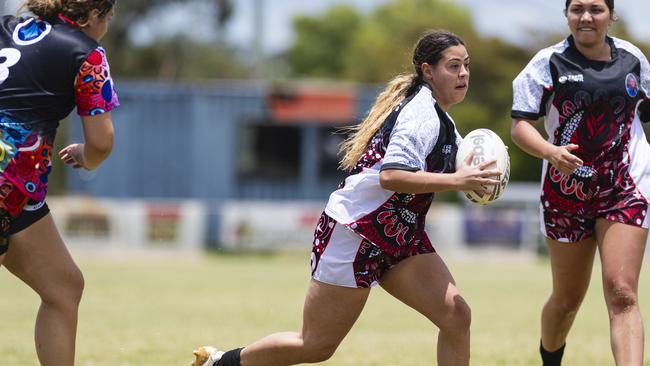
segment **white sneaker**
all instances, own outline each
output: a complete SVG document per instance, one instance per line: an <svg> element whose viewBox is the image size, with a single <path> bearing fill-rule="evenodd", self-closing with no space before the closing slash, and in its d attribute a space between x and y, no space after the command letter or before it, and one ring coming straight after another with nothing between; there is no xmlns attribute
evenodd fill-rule
<svg viewBox="0 0 650 366"><path fill-rule="evenodd" d="M225 352L219 351L215 348L210 346L202 346L192 352L196 356L195 361L190 366L213 366L214 363L221 359L221 358Z"/></svg>

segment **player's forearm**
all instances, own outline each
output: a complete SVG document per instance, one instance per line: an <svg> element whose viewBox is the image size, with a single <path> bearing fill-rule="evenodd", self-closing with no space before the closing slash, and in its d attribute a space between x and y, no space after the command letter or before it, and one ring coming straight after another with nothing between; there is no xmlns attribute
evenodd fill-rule
<svg viewBox="0 0 650 366"><path fill-rule="evenodd" d="M448 191L457 189L457 185L453 174L436 173L432 173L421 171L414 171L396 170L385 170L380 173L380 183L383 188L394 192L418 194L423 193L428 193Z"/></svg>
<svg viewBox="0 0 650 366"><path fill-rule="evenodd" d="M112 150L113 144L113 138L100 144L84 144L83 155L84 153L83 162L84 168L89 170L93 170L97 168L110 154Z"/></svg>
<svg viewBox="0 0 650 366"><path fill-rule="evenodd" d="M534 126L531 121L523 120L513 120L513 124L511 130L511 137L517 146L530 155L543 159L547 159L551 152L553 145L544 139Z"/></svg>

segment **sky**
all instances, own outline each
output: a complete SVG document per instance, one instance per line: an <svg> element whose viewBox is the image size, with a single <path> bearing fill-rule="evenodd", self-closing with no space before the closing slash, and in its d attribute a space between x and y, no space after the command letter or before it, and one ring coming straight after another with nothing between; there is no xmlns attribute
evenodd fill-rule
<svg viewBox="0 0 650 366"><path fill-rule="evenodd" d="M471 13L478 31L486 35L498 36L519 45L526 43L525 31L538 31L550 33L567 25L563 14L564 2L559 0L450 0L454 2L466 6ZM361 10L367 12L389 0L257 0L262 1L265 11L263 46L266 50L272 52L281 50L289 45L292 39L291 19L296 15L302 14L317 15L335 4L352 4ZM650 41L650 23L647 18L650 13L650 0L616 0L616 10L620 18L625 20L633 34L641 40ZM253 36L254 22L253 5L256 0L236 0L237 12L228 28L228 38L240 44L250 43Z"/></svg>
<svg viewBox="0 0 650 366"><path fill-rule="evenodd" d="M224 39L235 46L246 48L253 44L255 29L254 2L260 2L264 10L261 44L265 53L277 53L288 47L292 40L292 18L298 15L317 15L337 4L350 4L365 12L369 12L390 0L234 0L235 12L225 31ZM485 35L500 37L521 46L527 42L526 35L532 32L552 33L560 29L567 29L563 12L564 2L560 0L449 0L466 6L471 13L478 31ZM179 7L165 13L154 16L152 21L142 25L136 29L134 39L140 43L146 43L154 37L155 32L172 33L185 28L196 37L215 37L210 33L210 24L200 17L207 12L199 7L183 8ZM650 23L647 19L650 12L650 0L616 0L616 10L620 18L624 20L636 38L650 42ZM21 0L0 0L0 4L5 3L5 8L15 7Z"/></svg>

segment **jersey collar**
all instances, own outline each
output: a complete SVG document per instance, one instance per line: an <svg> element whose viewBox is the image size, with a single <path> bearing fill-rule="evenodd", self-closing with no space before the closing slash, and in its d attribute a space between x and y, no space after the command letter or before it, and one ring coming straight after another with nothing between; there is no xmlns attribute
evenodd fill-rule
<svg viewBox="0 0 650 366"><path fill-rule="evenodd" d="M613 38L608 35L606 37L606 42L609 44L610 48L611 55L611 59L614 60L618 54L618 50L615 45ZM575 44L575 41L573 35L569 35L567 39L568 42L570 47L572 48L578 53L584 57L578 50ZM592 61L594 60L589 60Z"/></svg>

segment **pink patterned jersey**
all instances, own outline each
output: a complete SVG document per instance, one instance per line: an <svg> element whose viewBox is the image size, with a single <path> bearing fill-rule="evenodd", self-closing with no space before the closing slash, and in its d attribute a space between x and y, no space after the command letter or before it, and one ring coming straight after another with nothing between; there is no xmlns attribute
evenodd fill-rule
<svg viewBox="0 0 650 366"><path fill-rule="evenodd" d="M101 114L109 111L119 106L119 101L113 85L109 67L104 49L99 47L90 53L86 60L81 66L75 84L75 100L77 107L77 111L80 116L89 116Z"/></svg>
<svg viewBox="0 0 650 366"><path fill-rule="evenodd" d="M21 214L23 207L30 201L43 202L47 193L49 174L52 168L52 151L59 122L68 116L76 106L81 116L97 115L111 110L119 105L114 89L104 50L79 28L57 18L49 22L38 18L28 17L0 16L0 238L9 235L9 224Z"/></svg>

